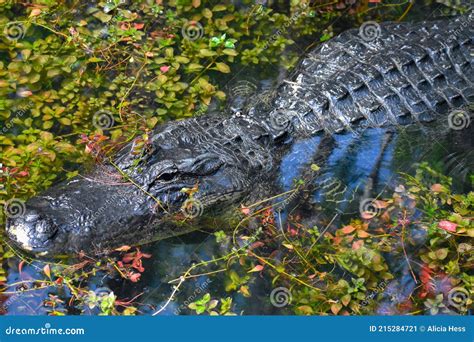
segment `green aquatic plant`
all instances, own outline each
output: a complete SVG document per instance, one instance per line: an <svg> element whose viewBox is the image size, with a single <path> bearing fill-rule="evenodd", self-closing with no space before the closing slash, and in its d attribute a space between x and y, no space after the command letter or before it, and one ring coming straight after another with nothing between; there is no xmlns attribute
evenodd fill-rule
<svg viewBox="0 0 474 342"><path fill-rule="evenodd" d="M279 62L278 56L282 50L295 42L289 36L306 30L301 37L313 34L342 12L336 11L319 16L307 16L309 1L292 4L287 14L264 6L256 6L251 2L238 9L226 2L209 5L200 1L156 1L146 0L129 2L115 1L78 1L68 2L56 0L24 2L0 0L0 204L2 208L13 199L19 203L51 185L59 179L77 175L79 167L101 162L124 144L133 140L138 154L146 148L149 134L155 126L166 121L205 114L209 105L221 107L226 96L223 90L227 74L249 63L267 64ZM139 281L139 273L130 262L116 267L127 280ZM80 273L66 277L68 288L81 298L81 291L73 291L75 281L90 274ZM291 20L291 29L281 32L277 41L271 39L274 29L286 25ZM8 247L2 258L3 263L13 255ZM0 210L0 223L5 223L5 211ZM6 281L6 274L1 267L0 280ZM300 13L295 20L290 19L293 13ZM55 285L49 280L46 285Z"/></svg>
<svg viewBox="0 0 474 342"><path fill-rule="evenodd" d="M193 302L188 305L188 308L194 311L199 315L205 313L205 312L212 316L219 315L235 315L230 311L232 304L232 298L228 297L219 299L211 299L209 292L200 299ZM218 307L220 303L220 308Z"/></svg>
<svg viewBox="0 0 474 342"><path fill-rule="evenodd" d="M164 1L78 1L71 4L53 0L24 3L0 0L0 166L1 172L0 205L12 198L25 199L48 187L59 178L77 175L78 165L100 162L127 142L134 140L137 155L146 149L152 129L164 121L202 115L209 107L222 108L226 95L224 86L232 72L249 65L292 67L301 52L290 48L299 38L304 46L329 39L336 29L330 24L343 13L332 6L344 3L331 1L316 6L312 1L292 1L286 13L247 1L248 6L238 9L224 2L209 6L198 0ZM349 219L346 225L326 230L324 224L307 227L296 217L290 217L289 227L279 227L271 208L242 208L240 215L242 220L232 235L221 231L214 235L224 252L212 259L194 264L178 281L177 289L202 269L210 276L221 275L226 298L209 293L188 307L193 313L226 315L236 311L233 296L255 297L252 286L264 275L270 279L268 287L286 287L293 298L282 309L295 314L372 314L384 294L386 285L394 276L389 267L386 253L391 252L403 257L407 247L419 248L420 271L413 275L420 286L405 302L396 305L400 312L419 313L446 307L464 313L472 301L453 301L449 307L449 293L437 293L436 282L446 281L462 294L474 287L474 280L469 272L473 262L473 249L469 240L474 234L472 222L474 194L452 194L450 179L423 164L415 176L406 176L405 186L380 203L381 215ZM142 261L153 256L124 246L113 255L97 261L84 255L73 265L37 261L19 255L5 244L0 251L0 282L4 296L22 295L18 287L28 286L25 293L56 289L58 293L45 295L44 306L48 314L83 313L87 310L108 315L141 313L136 298L123 299L113 292L98 293L88 287L87 281L98 275L120 280L129 285L138 284L146 271ZM40 278L9 285L4 268L7 264L20 274L24 265L40 268ZM410 234L417 229L427 233L427 241L420 248ZM370 10L364 5L350 13L350 20L361 20ZM398 17L407 14L403 4L387 7ZM414 219L415 212L423 214L421 219ZM295 187L304 185L303 181L296 181ZM411 261L404 260L410 267L415 268Z"/></svg>
<svg viewBox="0 0 474 342"><path fill-rule="evenodd" d="M451 192L452 180L422 162L414 176L404 175L404 180L395 190L392 196L378 201L376 214L368 216L361 213L362 219L353 219L344 227L308 228L301 224L296 217L290 220L287 229L281 230L275 220L275 212L270 208L261 211L256 207L242 208L243 222L260 222L259 232L250 236L246 235L245 224L240 224L234 239L241 247L229 246L229 254L194 266L182 278L192 277L192 272L207 268L207 274L225 273L224 282L225 290L235 296L241 295L252 298L251 284L259 278L270 279L273 289L285 289L286 300L270 295L270 302L285 312L305 315L322 314L368 314L374 311L390 293L389 286L396 286L399 274L389 266L390 260L396 259L406 266L416 286L409 295L393 302L395 312L412 314L421 313L465 313L472 304L472 291L474 279L470 273L474 259L474 249L471 242L474 227L472 218L474 213L473 192L457 194ZM214 235L221 245L227 246L230 238L221 230ZM417 250L416 254L407 257L407 250ZM426 237L420 242L420 234Z"/></svg>
<svg viewBox="0 0 474 342"><path fill-rule="evenodd" d="M126 142L147 133L158 124L171 119L178 119L202 114L211 103L224 100L226 95L220 88L217 75L230 73L235 65L275 63L283 49L294 42L290 37L293 32L306 28L304 35L314 34L318 28L340 14L336 12L309 17L308 0L292 5L290 14L279 13L268 7L249 5L238 9L225 3L208 6L200 1L142 1L126 3L120 1L74 2L70 6L61 1L39 1L31 4L2 1L0 8L0 99L0 120L2 127L0 138L3 188L0 197L2 203L12 197L24 199L49 186L66 171L74 172L78 164L91 160L90 151L78 143L83 135L103 134L110 138L103 149L109 154ZM291 20L292 26L272 40L273 28L284 27ZM299 13L296 18L291 18L291 13Z"/></svg>

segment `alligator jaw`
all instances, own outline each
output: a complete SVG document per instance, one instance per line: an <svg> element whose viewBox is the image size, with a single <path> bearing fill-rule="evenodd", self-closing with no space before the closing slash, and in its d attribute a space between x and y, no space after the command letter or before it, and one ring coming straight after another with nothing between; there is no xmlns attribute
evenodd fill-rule
<svg viewBox="0 0 474 342"><path fill-rule="evenodd" d="M6 232L8 237L21 249L38 256L46 256L48 253L48 246L55 237L57 233L57 229L54 233L48 235L39 233L35 226L30 225L23 219L9 219L7 222Z"/></svg>

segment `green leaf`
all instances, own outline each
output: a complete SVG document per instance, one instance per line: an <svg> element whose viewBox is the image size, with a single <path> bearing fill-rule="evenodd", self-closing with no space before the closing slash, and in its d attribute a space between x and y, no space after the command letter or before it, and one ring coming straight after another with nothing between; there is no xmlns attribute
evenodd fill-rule
<svg viewBox="0 0 474 342"><path fill-rule="evenodd" d="M103 62L104 60L100 58L96 57L92 57L88 59L87 62L90 63L94 63Z"/></svg>
<svg viewBox="0 0 474 342"><path fill-rule="evenodd" d="M226 10L227 8L227 6L222 4L217 4L219 5L214 6L212 10L213 12L217 12Z"/></svg>
<svg viewBox="0 0 474 342"><path fill-rule="evenodd" d="M202 69L204 67L201 65L196 63L192 63L188 65L187 70L190 72L198 71Z"/></svg>
<svg viewBox="0 0 474 342"><path fill-rule="evenodd" d="M48 70L47 75L48 78L52 78L60 74L62 70L55 68L53 69Z"/></svg>
<svg viewBox="0 0 474 342"><path fill-rule="evenodd" d="M216 63L216 66L217 70L218 70L223 73L230 73L230 68L227 64L219 62L220 63Z"/></svg>
<svg viewBox="0 0 474 342"><path fill-rule="evenodd" d="M58 119L59 122L63 125L67 126L71 125L71 120L68 118L64 118L66 117Z"/></svg>
<svg viewBox="0 0 474 342"><path fill-rule="evenodd" d="M182 56L177 56L176 59L177 62L184 64L186 64L190 62L189 58Z"/></svg>
<svg viewBox="0 0 474 342"><path fill-rule="evenodd" d="M225 47L229 49L234 49L235 47L235 43L231 40L227 40L225 43Z"/></svg>
<svg viewBox="0 0 474 342"><path fill-rule="evenodd" d="M202 14L205 18L209 19L212 18L213 14L212 11L207 8L205 8L204 10L203 8Z"/></svg>
<svg viewBox="0 0 474 342"><path fill-rule="evenodd" d="M112 15L105 14L104 12L100 11L95 13L92 15L101 21L101 22L105 23L109 22L112 18Z"/></svg>
<svg viewBox="0 0 474 342"><path fill-rule="evenodd" d="M24 59L24 60L28 60L28 58L29 58L31 54L31 50L27 49L23 49L25 50L21 50L21 53Z"/></svg>
<svg viewBox="0 0 474 342"><path fill-rule="evenodd" d="M238 52L236 50L232 49L224 49L222 52L227 55L232 56L237 56L238 54Z"/></svg>
<svg viewBox="0 0 474 342"><path fill-rule="evenodd" d="M222 42L220 38L216 37L212 37L209 42L209 46L212 48L218 47Z"/></svg>
<svg viewBox="0 0 474 342"><path fill-rule="evenodd" d="M47 121L43 122L43 129L47 130L51 128L54 124L54 122L50 120L51 121Z"/></svg>
<svg viewBox="0 0 474 342"><path fill-rule="evenodd" d="M201 314L205 312L206 308L205 306L198 306L195 310L197 314Z"/></svg>
<svg viewBox="0 0 474 342"><path fill-rule="evenodd" d="M342 304L345 306L347 306L349 303L351 299L351 295L349 294L345 294L347 295L344 295L341 299Z"/></svg>
<svg viewBox="0 0 474 342"><path fill-rule="evenodd" d="M446 258L448 254L448 249L446 248L441 248L443 249L439 249L435 252L437 259L442 260Z"/></svg>
<svg viewBox="0 0 474 342"><path fill-rule="evenodd" d="M211 300L211 295L208 293L207 293L203 296L202 300L204 304L205 303L209 302L210 298Z"/></svg>
<svg viewBox="0 0 474 342"><path fill-rule="evenodd" d="M211 57L217 55L217 52L209 50L210 49L201 49L200 51L200 55L206 57Z"/></svg>
<svg viewBox="0 0 474 342"><path fill-rule="evenodd" d="M298 307L297 306L297 310L303 314L306 315L311 315L315 312L314 311L309 305L303 305Z"/></svg>

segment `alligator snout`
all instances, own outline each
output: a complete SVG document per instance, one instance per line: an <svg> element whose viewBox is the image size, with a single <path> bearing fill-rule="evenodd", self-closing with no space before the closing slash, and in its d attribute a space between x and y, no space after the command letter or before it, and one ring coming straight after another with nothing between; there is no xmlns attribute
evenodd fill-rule
<svg viewBox="0 0 474 342"><path fill-rule="evenodd" d="M36 209L27 209L23 215L7 219L6 231L9 238L19 245L23 249L35 253L40 253L46 250L51 241L58 232L58 227L49 219L40 214Z"/></svg>

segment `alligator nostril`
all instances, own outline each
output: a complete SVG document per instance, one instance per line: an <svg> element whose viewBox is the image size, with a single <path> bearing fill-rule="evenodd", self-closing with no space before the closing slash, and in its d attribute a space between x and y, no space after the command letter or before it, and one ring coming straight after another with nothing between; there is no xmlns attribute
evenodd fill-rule
<svg viewBox="0 0 474 342"><path fill-rule="evenodd" d="M31 223L36 221L38 220L40 216L38 214L34 213L29 213L24 216L25 223L26 222Z"/></svg>

